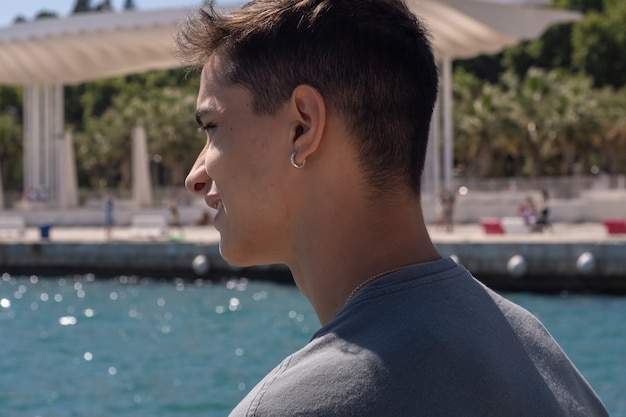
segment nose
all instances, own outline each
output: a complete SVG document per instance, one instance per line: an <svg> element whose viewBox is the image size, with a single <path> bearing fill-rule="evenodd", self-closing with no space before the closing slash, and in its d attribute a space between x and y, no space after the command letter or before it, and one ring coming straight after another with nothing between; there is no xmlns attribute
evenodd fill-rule
<svg viewBox="0 0 626 417"><path fill-rule="evenodd" d="M185 186L193 195L205 195L211 187L212 181L207 172L205 166L205 160L206 146L200 153L185 180Z"/></svg>

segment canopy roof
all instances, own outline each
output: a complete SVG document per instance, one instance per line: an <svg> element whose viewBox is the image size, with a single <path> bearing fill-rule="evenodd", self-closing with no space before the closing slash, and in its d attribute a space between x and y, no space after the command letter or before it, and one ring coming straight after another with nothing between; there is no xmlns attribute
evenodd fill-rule
<svg viewBox="0 0 626 417"><path fill-rule="evenodd" d="M537 38L552 24L572 22L580 19L580 13L561 10L551 10L532 6L537 0L482 1L478 0L406 0L413 12L422 17L432 33L435 51L438 56L450 59L469 58L484 54L496 53L523 40L529 40Z"/></svg>
<svg viewBox="0 0 626 417"><path fill-rule="evenodd" d="M166 9L155 11L129 11L117 13L84 13L57 19L46 19L0 28L0 84L20 85L39 84L71 84L156 69L172 68L180 65L172 54L174 33L178 24L188 13L189 9ZM519 1L536 3L536 0L507 0L506 4L475 0L406 0L411 9L423 18L432 32L437 55L449 59L470 57L499 51L520 41L537 37L551 24L578 20L579 13L541 9ZM225 11L238 6L219 8Z"/></svg>

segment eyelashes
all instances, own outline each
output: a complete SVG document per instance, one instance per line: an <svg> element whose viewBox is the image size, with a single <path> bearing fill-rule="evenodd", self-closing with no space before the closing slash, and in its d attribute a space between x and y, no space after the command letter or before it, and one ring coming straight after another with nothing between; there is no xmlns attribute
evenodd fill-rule
<svg viewBox="0 0 626 417"><path fill-rule="evenodd" d="M204 125L199 127L198 128L198 132L207 132L216 128L217 126L216 124L212 123L208 123Z"/></svg>

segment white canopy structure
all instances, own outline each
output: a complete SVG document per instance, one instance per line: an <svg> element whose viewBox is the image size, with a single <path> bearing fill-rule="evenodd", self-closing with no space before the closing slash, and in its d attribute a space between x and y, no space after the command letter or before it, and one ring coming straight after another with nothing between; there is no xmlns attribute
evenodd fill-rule
<svg viewBox="0 0 626 417"><path fill-rule="evenodd" d="M62 86L132 73L177 67L180 63L172 56L173 35L179 22L188 14L188 9L168 9L170 10L90 13L83 13L60 19L47 19L0 28L0 84L25 86L25 188L47 188L53 198L59 193L61 178L56 175L53 140L64 138ZM406 0L409 7L423 19L432 32L436 54L441 63L443 86L441 98L443 111L444 161L444 180L447 186L451 184L452 172L451 65L453 59L497 52L520 41L538 37L549 25L577 20L581 16L574 12L541 9L535 6L536 0ZM438 152L434 152L435 158L430 165L436 180L440 175ZM430 143L434 150L439 148L439 138L437 134ZM217 8L226 11L239 5L231 5Z"/></svg>
<svg viewBox="0 0 626 417"><path fill-rule="evenodd" d="M122 75L175 67L179 65L171 54L173 33L178 23L186 16L187 10L181 9L172 10L81 13L64 18L50 18L27 23L21 23L0 29L0 84L24 85L39 84L74 84Z"/></svg>

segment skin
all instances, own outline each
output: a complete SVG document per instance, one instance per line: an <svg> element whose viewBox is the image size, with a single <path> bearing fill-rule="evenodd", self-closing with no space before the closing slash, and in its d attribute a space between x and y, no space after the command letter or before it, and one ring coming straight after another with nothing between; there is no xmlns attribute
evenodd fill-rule
<svg viewBox="0 0 626 417"><path fill-rule="evenodd" d="M221 236L220 249L223 258L235 265L242 266L276 263L284 263L290 268L296 284L311 303L322 325L328 323L342 308L353 289L373 275L407 265L432 261L440 258L427 232L418 198L402 185L392 186L383 199L373 199L343 121L331 111L318 91L309 85L299 85L275 116L259 116L253 112L251 95L245 88L224 86L218 75L219 58L211 57L203 68L197 104L197 118L201 127L207 127L207 140L185 182L187 189L196 195L203 196L208 206L219 209L214 223ZM288 159L295 150L297 163L307 160L304 169L293 168Z"/></svg>

